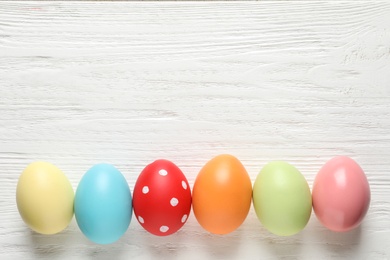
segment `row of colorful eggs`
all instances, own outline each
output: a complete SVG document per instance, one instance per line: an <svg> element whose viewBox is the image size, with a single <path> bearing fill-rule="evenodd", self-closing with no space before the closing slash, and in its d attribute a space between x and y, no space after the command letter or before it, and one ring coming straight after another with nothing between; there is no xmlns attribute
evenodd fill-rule
<svg viewBox="0 0 390 260"><path fill-rule="evenodd" d="M62 172L52 164L44 162L36 162L29 165L19 178L16 195L18 209L23 220L34 231L44 234L55 234L66 228L74 214L79 227L86 237L96 243L103 244L113 243L125 233L130 223L133 211L140 225L149 232L159 236L169 235L179 230L187 221L192 205L194 214L200 225L206 230L215 234L227 234L238 228L244 221L248 214L252 200L257 216L266 229L277 235L286 236L296 234L305 227L311 215L312 206L321 224L334 231L348 231L360 224L368 209L370 202L370 189L366 176L358 164L349 157L341 156L333 158L324 165L316 176L311 194L306 178L293 166L283 161L270 162L260 171L253 186L246 170L240 161L232 155L223 154L215 157L205 164L199 173L195 181L192 194L186 177L176 165L168 160L157 160L145 167L137 179L132 196L125 178L115 167L109 164L97 164L87 171L80 181L75 196L70 182Z"/></svg>

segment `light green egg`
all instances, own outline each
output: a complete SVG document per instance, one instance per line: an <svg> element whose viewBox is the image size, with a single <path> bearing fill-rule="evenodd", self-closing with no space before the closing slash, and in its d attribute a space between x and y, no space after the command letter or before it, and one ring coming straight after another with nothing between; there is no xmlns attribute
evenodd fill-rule
<svg viewBox="0 0 390 260"><path fill-rule="evenodd" d="M267 230L279 236L288 236L293 235L301 231L306 225L310 217L312 208L312 199L310 189L306 180L302 174L293 166L283 161L275 161L267 164L259 173L255 181L253 189L253 201L255 210L258 218Z"/></svg>

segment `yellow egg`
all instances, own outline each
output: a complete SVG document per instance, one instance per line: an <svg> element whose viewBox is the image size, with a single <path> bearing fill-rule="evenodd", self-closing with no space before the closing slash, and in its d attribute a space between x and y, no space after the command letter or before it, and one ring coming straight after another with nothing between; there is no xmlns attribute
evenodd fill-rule
<svg viewBox="0 0 390 260"><path fill-rule="evenodd" d="M16 197L18 209L21 216L24 221L30 228L39 233L44 234L54 234L59 232L66 228L73 216L74 191L69 181L62 171L52 164L45 162L34 162L27 166L20 177L17 186Z"/></svg>

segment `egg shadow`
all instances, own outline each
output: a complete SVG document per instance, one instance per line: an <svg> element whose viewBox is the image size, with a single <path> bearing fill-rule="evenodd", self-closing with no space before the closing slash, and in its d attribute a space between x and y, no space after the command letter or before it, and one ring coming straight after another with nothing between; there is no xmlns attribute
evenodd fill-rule
<svg viewBox="0 0 390 260"><path fill-rule="evenodd" d="M214 234L206 233L201 238L204 244L204 247L213 258L219 259L236 258L237 256L238 250L241 244L242 230L237 230L233 232L225 235L218 235Z"/></svg>
<svg viewBox="0 0 390 260"><path fill-rule="evenodd" d="M207 257L211 257L214 259L227 259L236 258L240 247L242 243L242 238L245 234L245 230L242 226L235 230L230 233L221 235L219 234L214 234L204 229L197 223L193 227L192 235L193 243L199 247L203 252L207 253Z"/></svg>
<svg viewBox="0 0 390 260"><path fill-rule="evenodd" d="M316 231L316 236L321 240L323 245L325 246L327 251L333 252L339 255L345 255L348 253L355 252L358 247L359 247L361 239L362 231L362 225L360 225L353 230L346 232L336 232L329 230L324 227L318 228Z"/></svg>
<svg viewBox="0 0 390 260"><path fill-rule="evenodd" d="M78 248L82 245L82 241L84 238L77 226L74 219L72 219L68 226L62 231L56 234L48 235L40 234L26 227L25 228L26 238L28 238L30 242L31 251L35 258L40 259L44 258L47 259L55 259L60 257L64 254L68 254L69 248Z"/></svg>
<svg viewBox="0 0 390 260"><path fill-rule="evenodd" d="M197 226L192 225L191 227L180 230L174 234L167 236L157 236L150 234L144 234L139 236L142 240L137 243L141 243L140 247L146 248L148 257L155 259L172 259L182 257L182 252L187 251L189 246L193 248L198 248L202 252L215 259L223 259L234 258L237 253L237 248L239 247L241 239L241 232L238 230L230 234L224 235L218 235L212 234L204 230ZM194 255L188 257L192 259Z"/></svg>
<svg viewBox="0 0 390 260"><path fill-rule="evenodd" d="M140 230L138 235L134 234L143 240L138 241L140 248L144 248L144 250L147 250L147 255L151 256L154 259L169 259L176 258L178 253L182 251L186 246L184 242L186 234L184 234L180 230L173 234L166 236L158 236L151 234L144 230Z"/></svg>
<svg viewBox="0 0 390 260"><path fill-rule="evenodd" d="M49 259L54 259L59 257L63 254L66 253L66 249L64 245L66 244L69 236L65 231L58 234L52 235L43 235L29 229L29 237L31 241L32 251L36 259L42 259L44 258Z"/></svg>
<svg viewBox="0 0 390 260"><path fill-rule="evenodd" d="M110 244L106 245L92 244L91 241L88 247L87 252L86 254L89 259L119 259L123 253L123 247L124 249L123 243L117 242Z"/></svg>
<svg viewBox="0 0 390 260"><path fill-rule="evenodd" d="M125 236L123 236L116 241L110 244L99 244L95 243L90 240L79 230L78 231L77 241L73 247L74 249L78 248L80 252L83 252L82 257L88 259L120 259L124 253L126 246Z"/></svg>
<svg viewBox="0 0 390 260"><path fill-rule="evenodd" d="M119 241L115 243L107 245L102 245L96 244L87 239L76 226L72 219L72 223L64 230L59 233L51 235L43 235L29 229L27 230L31 243L31 251L33 254L35 259L54 259L63 258L64 256L69 254L69 248L75 251L84 252L82 257L89 259L118 259L123 252L123 242Z"/></svg>
<svg viewBox="0 0 390 260"><path fill-rule="evenodd" d="M283 257L290 258L294 258L294 257L298 258L301 256L304 243L305 232L303 231L291 236L280 236L273 234L267 230L262 226L260 234L262 234L259 239L259 243L261 243L263 248L270 252L272 255L283 258Z"/></svg>
<svg viewBox="0 0 390 260"><path fill-rule="evenodd" d="M279 236L272 233L265 228L261 223L253 210L250 214L246 221L248 228L247 236L249 236L252 245L257 247L258 254L262 254L262 251L266 255L270 255L278 259L282 258L293 259L298 258L302 258L303 250L305 243L305 237L309 235L303 230L295 235L289 236Z"/></svg>

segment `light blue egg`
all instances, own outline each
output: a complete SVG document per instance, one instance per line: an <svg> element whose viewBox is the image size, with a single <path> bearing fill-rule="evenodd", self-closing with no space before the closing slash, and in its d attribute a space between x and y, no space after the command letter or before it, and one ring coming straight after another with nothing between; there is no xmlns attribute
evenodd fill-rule
<svg viewBox="0 0 390 260"><path fill-rule="evenodd" d="M81 180L78 186L75 197L74 206L75 216L79 227L85 236L95 243L102 244L109 244L118 240L127 230L131 220L132 214L132 199L130 190L126 180L119 170L109 164L97 164L87 171Z"/></svg>

